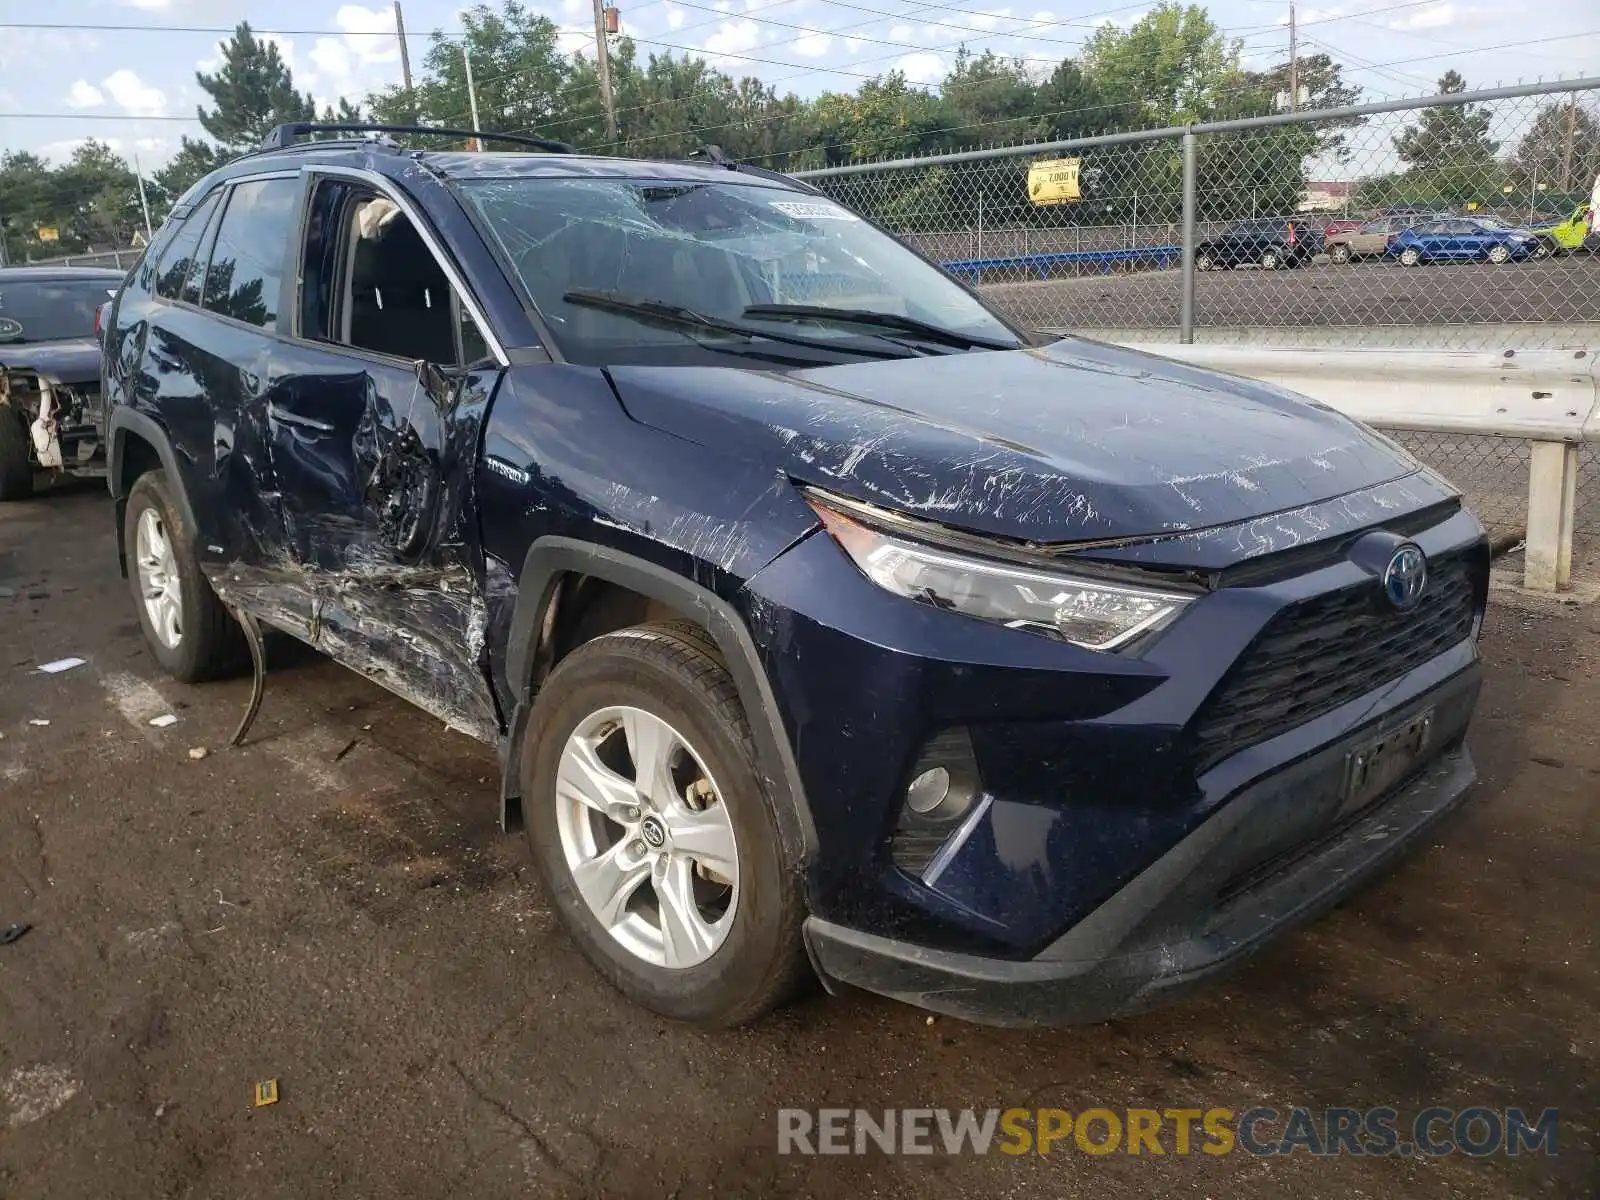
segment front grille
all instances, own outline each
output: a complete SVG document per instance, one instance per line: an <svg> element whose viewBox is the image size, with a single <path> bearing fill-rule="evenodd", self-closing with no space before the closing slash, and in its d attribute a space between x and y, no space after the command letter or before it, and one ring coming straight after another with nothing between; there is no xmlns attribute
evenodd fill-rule
<svg viewBox="0 0 1600 1200"><path fill-rule="evenodd" d="M1402 613L1386 603L1376 579L1290 605L1270 621L1203 704L1193 724L1199 771L1236 752L1281 734L1403 675L1470 636L1475 607L1475 588L1469 559L1457 555L1432 561L1426 592L1415 609Z"/></svg>

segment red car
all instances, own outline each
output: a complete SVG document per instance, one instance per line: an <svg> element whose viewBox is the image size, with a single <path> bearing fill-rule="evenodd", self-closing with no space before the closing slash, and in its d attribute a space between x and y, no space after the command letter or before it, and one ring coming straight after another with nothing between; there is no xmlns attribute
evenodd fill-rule
<svg viewBox="0 0 1600 1200"><path fill-rule="evenodd" d="M1324 230L1325 234L1329 235L1351 231L1361 227L1364 223L1363 219L1342 219L1330 220L1325 223Z"/></svg>

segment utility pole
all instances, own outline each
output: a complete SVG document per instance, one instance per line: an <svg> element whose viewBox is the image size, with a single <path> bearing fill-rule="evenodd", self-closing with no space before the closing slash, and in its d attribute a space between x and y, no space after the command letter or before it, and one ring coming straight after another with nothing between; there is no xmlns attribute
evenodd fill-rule
<svg viewBox="0 0 1600 1200"><path fill-rule="evenodd" d="M1296 111L1298 106L1298 89L1297 25L1294 0L1289 2L1289 109L1291 113Z"/></svg>
<svg viewBox="0 0 1600 1200"><path fill-rule="evenodd" d="M153 230L140 161L137 152L133 154L135 166L138 192L146 233L146 246L153 238Z"/></svg>
<svg viewBox="0 0 1600 1200"><path fill-rule="evenodd" d="M393 6L398 40L404 87L409 101L412 93L413 85L408 48L400 0L394 0Z"/></svg>
<svg viewBox="0 0 1600 1200"><path fill-rule="evenodd" d="M469 50L463 42L462 49L473 130L480 130L478 108ZM474 151L481 151L482 147L480 138L469 138L469 148Z"/></svg>
<svg viewBox="0 0 1600 1200"><path fill-rule="evenodd" d="M608 40L604 0L592 0L595 22L597 70L602 101L606 114L607 140L616 141L618 133L609 64Z"/></svg>

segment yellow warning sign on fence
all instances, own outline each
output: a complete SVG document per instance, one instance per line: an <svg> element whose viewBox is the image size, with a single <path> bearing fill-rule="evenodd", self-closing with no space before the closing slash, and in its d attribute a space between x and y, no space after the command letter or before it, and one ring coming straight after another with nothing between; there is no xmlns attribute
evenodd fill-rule
<svg viewBox="0 0 1600 1200"><path fill-rule="evenodd" d="M1029 167L1028 182L1029 200L1035 204L1055 204L1073 202L1080 199L1079 179L1081 160L1077 158L1033 162Z"/></svg>

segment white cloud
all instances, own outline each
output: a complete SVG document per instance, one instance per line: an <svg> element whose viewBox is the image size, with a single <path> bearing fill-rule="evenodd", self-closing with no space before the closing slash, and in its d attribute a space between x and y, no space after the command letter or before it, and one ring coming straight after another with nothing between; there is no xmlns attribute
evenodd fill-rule
<svg viewBox="0 0 1600 1200"><path fill-rule="evenodd" d="M104 97L101 91L82 78L73 83L64 102L69 108L82 109L97 107L104 103Z"/></svg>
<svg viewBox="0 0 1600 1200"><path fill-rule="evenodd" d="M667 25L670 30L677 30L685 24L686 16L682 9L668 4L666 8L667 16Z"/></svg>
<svg viewBox="0 0 1600 1200"><path fill-rule="evenodd" d="M560 53L569 55L587 52L586 57L593 57L595 37L592 24L586 26L579 24L558 26L557 33L557 48Z"/></svg>
<svg viewBox="0 0 1600 1200"><path fill-rule="evenodd" d="M321 76L337 83L347 80L353 70L352 58L344 43L340 40L328 37L318 37L309 56L311 62Z"/></svg>
<svg viewBox="0 0 1600 1200"><path fill-rule="evenodd" d="M1444 3L1435 6L1419 9L1391 21L1389 26L1398 30L1421 30L1446 28L1457 23L1459 14L1452 3Z"/></svg>
<svg viewBox="0 0 1600 1200"><path fill-rule="evenodd" d="M761 38L759 26L753 21L745 19L737 19L722 22L715 33L706 39L702 49L714 60L718 57L744 54L760 45Z"/></svg>
<svg viewBox="0 0 1600 1200"><path fill-rule="evenodd" d="M103 80L101 85L115 103L129 113L139 115L160 114L166 107L166 97L160 90L146 84L130 69L124 68L115 72Z"/></svg>
<svg viewBox="0 0 1600 1200"><path fill-rule="evenodd" d="M122 0L126 5L145 10L164 10L170 7L172 0Z"/></svg>
<svg viewBox="0 0 1600 1200"><path fill-rule="evenodd" d="M335 23L346 33L345 44L359 62L366 64L399 60L399 52L393 10L389 7L370 9L359 5L347 4L340 7L335 16Z"/></svg>
<svg viewBox="0 0 1600 1200"><path fill-rule="evenodd" d="M831 36L824 32L813 30L807 30L796 39L794 44L796 53L800 56L809 58L818 57L825 54L831 46L832 40Z"/></svg>
<svg viewBox="0 0 1600 1200"><path fill-rule="evenodd" d="M910 26L903 24L897 24L890 28L887 35L888 40L896 42L905 42L911 39L914 32Z"/></svg>
<svg viewBox="0 0 1600 1200"><path fill-rule="evenodd" d="M909 82L918 83L936 83L943 79L948 70L942 55L930 52L919 52L902 56L895 64L894 69L903 73Z"/></svg>

